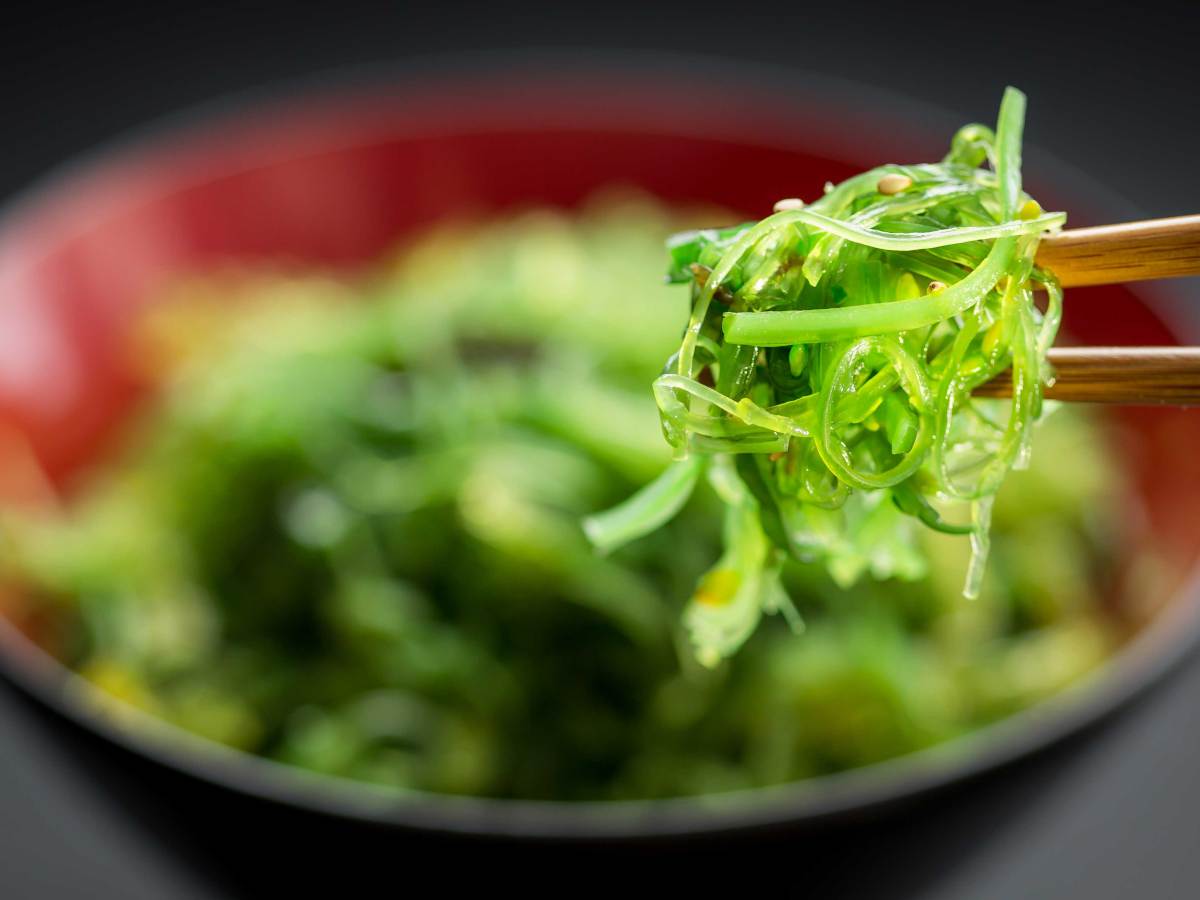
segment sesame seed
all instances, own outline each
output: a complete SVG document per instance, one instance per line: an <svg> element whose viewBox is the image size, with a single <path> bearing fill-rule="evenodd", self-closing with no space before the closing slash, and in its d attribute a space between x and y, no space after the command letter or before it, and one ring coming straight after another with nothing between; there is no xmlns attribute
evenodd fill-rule
<svg viewBox="0 0 1200 900"><path fill-rule="evenodd" d="M877 191L882 194L887 195L893 195L903 191L910 187L913 183L913 179L908 176L895 173L890 173L882 176L877 184Z"/></svg>
<svg viewBox="0 0 1200 900"><path fill-rule="evenodd" d="M805 205L804 201L798 198L784 198L775 203L773 209L777 212L802 209Z"/></svg>

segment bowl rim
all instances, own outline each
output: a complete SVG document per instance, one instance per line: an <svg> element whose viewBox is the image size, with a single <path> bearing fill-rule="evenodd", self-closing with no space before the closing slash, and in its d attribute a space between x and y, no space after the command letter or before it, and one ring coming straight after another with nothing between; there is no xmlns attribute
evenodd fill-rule
<svg viewBox="0 0 1200 900"><path fill-rule="evenodd" d="M1011 764L1055 744L1116 712L1161 680L1200 645L1200 568L1197 564L1165 608L1096 671L1076 685L1032 707L940 745L864 767L810 779L719 794L650 800L582 801L509 800L387 788L307 771L223 746L180 729L109 696L46 654L4 617L0 615L0 675L56 713L123 750L194 779L261 800L336 818L426 832L543 840L651 839L754 830L790 824L823 822L907 802ZM886 110L890 118L944 124L950 134L961 118L942 108L874 86L791 68L695 55L625 52L496 51L482 54L438 54L405 62L341 68L233 94L174 113L57 167L0 206L0 245L20 229L23 219L69 194L76 184L98 179L136 158L241 125L262 114L275 115L346 98L412 99L446 87L543 84L546 76L567 73L614 94L613 81L653 78L660 87L732 86L794 106L862 104L872 112ZM1049 171L1067 195L1091 198L1093 208L1133 219L1137 211L1129 201L1033 144L1025 149L1027 166ZM1137 292L1175 332L1195 330L1197 320L1156 303L1155 290Z"/></svg>

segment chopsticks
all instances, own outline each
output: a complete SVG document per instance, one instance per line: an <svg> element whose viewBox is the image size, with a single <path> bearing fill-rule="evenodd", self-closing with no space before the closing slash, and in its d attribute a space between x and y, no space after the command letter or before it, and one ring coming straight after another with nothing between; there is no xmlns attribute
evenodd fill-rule
<svg viewBox="0 0 1200 900"><path fill-rule="evenodd" d="M1098 285L1200 274L1200 215L1185 216L1067 230L1042 238L1035 263L1053 273L1064 287ZM1047 355L1056 376L1043 391L1046 398L1066 401L1134 405L1200 405L1200 347L1087 347L1079 348L1052 348ZM1012 387L1009 372L974 390L976 396L1010 396Z"/></svg>

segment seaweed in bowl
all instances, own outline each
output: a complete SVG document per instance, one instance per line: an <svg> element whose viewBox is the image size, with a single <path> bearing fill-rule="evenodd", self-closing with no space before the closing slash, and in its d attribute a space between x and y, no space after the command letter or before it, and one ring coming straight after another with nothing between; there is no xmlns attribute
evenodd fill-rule
<svg viewBox="0 0 1200 900"><path fill-rule="evenodd" d="M1045 699L1087 676L1120 644L1123 626L1105 602L1121 523L1117 505L1122 473L1109 456L1102 425L1076 410L1055 409L1039 427L1039 451L1028 471L1014 473L996 498L991 563L975 601L960 597L968 557L962 543L902 521L877 542L895 577L863 578L880 560L845 547L840 570L788 561L780 573L796 615L766 619L735 656L710 669L695 660L680 615L721 545L719 500L705 483L666 527L606 556L593 553L579 521L649 483L670 462L648 387L675 345L688 314L686 289L661 286L661 239L684 222L652 201L599 202L576 214L537 209L509 219L440 226L359 277L265 268L206 273L180 283L138 323L132 353L157 388L116 451L81 477L58 509L4 511L5 570L45 648L107 693L207 739L309 770L404 789L505 798L588 800L694 795L774 784L858 767L948 741Z"/></svg>

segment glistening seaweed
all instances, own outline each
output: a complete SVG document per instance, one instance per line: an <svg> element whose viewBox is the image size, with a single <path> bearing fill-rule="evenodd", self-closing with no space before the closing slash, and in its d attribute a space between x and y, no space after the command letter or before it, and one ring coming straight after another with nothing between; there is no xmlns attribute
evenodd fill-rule
<svg viewBox="0 0 1200 900"><path fill-rule="evenodd" d="M681 508L700 477L707 477L725 503L725 553L698 584L685 618L700 660L710 665L736 651L766 611L791 609L778 577L785 558L825 562L837 580L848 585L869 568L877 578L905 574L895 562L913 555L897 546L913 541L900 521L907 516L935 530L969 537L972 554L962 593L978 596L987 559L992 502L1008 471L1028 465L1033 424L1042 410L1042 386L1051 374L1045 358L1060 323L1062 292L1052 276L1033 265L1040 236L1063 225L1065 214L1047 212L1021 188L1021 147L1025 97L1012 87L1004 93L996 130L969 124L954 135L948 155L938 164L885 165L831 186L812 203L786 199L760 223L680 234L668 240L670 282L692 282L692 312L679 347L653 385L664 434L677 460L661 477L621 506L587 520L584 528L597 546L608 550L657 528ZM1011 367L1012 402L972 398L972 390ZM965 500L966 517L949 520L941 507ZM1047 293L1045 311L1034 305L1035 288Z"/></svg>

